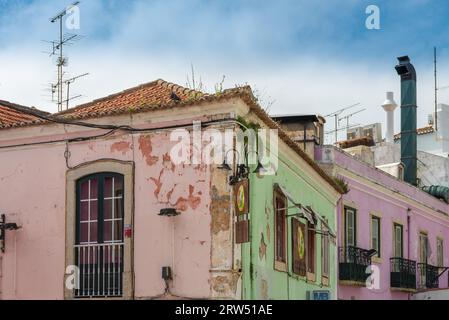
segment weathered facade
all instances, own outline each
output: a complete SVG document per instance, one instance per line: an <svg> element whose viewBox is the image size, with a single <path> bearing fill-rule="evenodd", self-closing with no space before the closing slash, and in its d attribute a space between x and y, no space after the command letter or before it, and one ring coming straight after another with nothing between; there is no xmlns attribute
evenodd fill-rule
<svg viewBox="0 0 449 320"><path fill-rule="evenodd" d="M322 143L323 135L322 126L325 120L320 117L291 115L291 116L272 117L296 144L280 143L278 150L278 165L276 174L262 178L255 174L250 177L251 209L250 242L242 246L243 267L243 298L248 299L336 299L336 242L334 237L336 233L336 203L341 196L340 189L334 182L325 181L310 164L298 155L303 152L311 155L306 159L313 159L314 144ZM292 147L296 152L292 153ZM314 120L315 124L309 122Z"/></svg>
<svg viewBox="0 0 449 320"><path fill-rule="evenodd" d="M242 248L244 268L243 281L243 299L297 299L302 300L313 299L313 293L324 292L331 299L336 299L337 277L335 264L337 252L335 239L326 231L326 227L330 228L331 233L335 234L336 226L336 209L335 205L341 195L324 182L299 158L284 148L280 148L279 155L279 167L275 176L267 176L262 179L254 175L250 178L251 206L251 233L250 243L244 244ZM313 225L307 220L305 216L300 214L302 209L308 207L318 216ZM283 254L279 253L279 235L282 231L282 239L280 244L283 248ZM275 218L282 213L282 226L279 226L279 219ZM284 206L288 209L279 211ZM328 224L323 224L322 219Z"/></svg>
<svg viewBox="0 0 449 320"><path fill-rule="evenodd" d="M257 104L249 88L237 88L214 95L207 95L158 80L69 110L52 116L5 102L2 119L0 142L0 209L7 223L20 227L5 231L4 251L1 255L1 299L62 299L110 297L128 299L201 298L239 299L243 298L304 298L304 281L292 280L286 286L277 283L289 273L274 271L272 263L273 239L276 233L273 226L272 196L275 182L292 191L296 200L325 216L333 230L338 186L281 131L279 135L282 164L278 176L250 177L251 199L251 244L236 244L233 186L229 184L230 173L213 164L192 161L197 145L178 136L173 140L172 133L178 129L190 136L196 125L221 133L239 128L238 118L250 119L263 127L277 129L276 125ZM175 163L173 148L180 143L190 151L183 155L187 161ZM250 289L247 276L251 264L258 266L259 275ZM330 262L328 287L335 298L335 266ZM315 288L321 284L322 276L317 257ZM266 294L256 296L255 290L266 281ZM80 270L79 286L74 287L76 266ZM210 142L210 137L200 135L200 147ZM266 249L259 245L261 232L265 232ZM335 246L330 245L330 260L335 256ZM255 251L260 251L260 260L253 259ZM296 192L296 184L305 189ZM253 256L247 253L250 246Z"/></svg>

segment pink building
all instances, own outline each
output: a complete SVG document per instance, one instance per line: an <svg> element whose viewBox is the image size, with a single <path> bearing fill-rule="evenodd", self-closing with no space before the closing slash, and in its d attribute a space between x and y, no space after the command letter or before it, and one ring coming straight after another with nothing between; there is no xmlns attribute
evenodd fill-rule
<svg viewBox="0 0 449 320"><path fill-rule="evenodd" d="M441 288L448 288L448 272L444 266L449 266L449 254L447 250L449 246L449 205L425 192L374 167L337 148L330 146L317 146L315 156L317 161L328 174L340 177L347 185L348 193L343 196L338 209L339 276L338 295L339 299L408 299L416 292ZM368 275L366 271L371 262L373 266L369 281L373 286L367 286L366 282ZM357 148L366 148L365 152L370 152L368 147L360 146Z"/></svg>
<svg viewBox="0 0 449 320"><path fill-rule="evenodd" d="M234 252L231 206L226 173L215 166L199 165L174 166L169 154L175 142L170 141L170 134L174 128L192 129L193 120L201 121L203 126L233 126L232 115L251 111L241 98L239 90L235 89L220 96L207 97L197 92L159 80L68 110L58 115L66 124L27 115L32 110L5 102L0 102L0 194L0 213L5 215L6 223L13 223L22 228L5 231L4 252L0 254L0 276L1 299L69 299L78 296L104 296L128 299L149 299L173 297L185 298L236 298L239 294L239 259ZM80 289L71 291L73 265L80 267ZM93 126L75 125L81 121ZM125 126L119 130L114 125ZM171 216L175 211L181 215ZM168 288L163 278L167 278Z"/></svg>
<svg viewBox="0 0 449 320"><path fill-rule="evenodd" d="M176 164L174 147L181 144L190 149L185 155L189 160L195 153L190 139L194 124L221 133L231 131L231 149L235 147L233 132L241 127L237 120L242 118L262 128L279 129L278 125L258 105L249 87L235 88L211 96L158 80L71 109L54 116L0 100L0 224L7 227L0 240L0 299L63 299L107 297L121 299L219 298L224 299L238 299L242 297L242 245L237 243L237 236L245 240L244 227L237 233L237 216L233 188L229 183L232 173L205 162ZM288 155L288 161L306 177L302 183L312 190L326 190L317 196L332 221L340 194L340 187L328 176L283 132L279 131L279 149ZM182 134L187 133L187 144L179 135L171 136L178 128ZM336 274L329 274L331 284L336 284ZM203 134L202 147L211 142ZM80 275L78 287L74 276L78 270ZM248 189L242 196L249 200Z"/></svg>

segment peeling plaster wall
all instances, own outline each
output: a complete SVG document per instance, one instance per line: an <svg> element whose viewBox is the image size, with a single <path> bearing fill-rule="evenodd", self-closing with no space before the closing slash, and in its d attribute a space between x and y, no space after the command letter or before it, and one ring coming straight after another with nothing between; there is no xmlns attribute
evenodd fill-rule
<svg viewBox="0 0 449 320"><path fill-rule="evenodd" d="M70 167L104 158L135 162L134 225L134 254L135 298L144 300L164 293L165 284L161 277L161 266L172 266L174 279L170 288L172 294L182 297L205 298L212 297L239 298L239 274L231 271L234 265L232 254L232 217L230 213L229 192L225 174L206 165L174 165L170 158L170 149L174 143L169 141L169 133L161 131L148 134L117 134L103 139L69 144L70 157L68 161ZM7 215L8 221L13 221L24 227L17 232L7 232L6 251L3 257L1 290L3 299L63 299L65 219L65 174L67 170L64 155L66 147L64 142L44 145L0 150L0 210ZM161 208L176 207L182 215L172 218L158 216ZM51 132L49 128L43 127L33 130Z"/></svg>
<svg viewBox="0 0 449 320"><path fill-rule="evenodd" d="M311 179L311 168L306 164L300 161L293 155L284 153L282 145L279 150L279 166L276 174L260 177L255 174L250 175L250 188L251 242L242 246L242 256L244 260L243 268L244 272L243 279L243 298L260 300L271 299L307 300L307 291L320 290L330 290L331 299L337 299L337 275L334 261L337 257L337 249L335 244L330 243L330 269L329 286L324 285L322 280L321 235L316 235L316 262L315 281L307 281L306 277L296 276L292 271L292 237L291 218L288 218L287 237L286 241L287 247L287 272L278 271L274 269L275 253L275 234L273 196L274 185L278 184L287 190L294 198L296 203L300 203L305 206L310 206L321 216L327 218L332 229L336 230L336 208L338 197L331 192L329 186L322 181ZM291 215L297 213L297 209L291 208L286 215ZM289 201L289 206L294 205Z"/></svg>

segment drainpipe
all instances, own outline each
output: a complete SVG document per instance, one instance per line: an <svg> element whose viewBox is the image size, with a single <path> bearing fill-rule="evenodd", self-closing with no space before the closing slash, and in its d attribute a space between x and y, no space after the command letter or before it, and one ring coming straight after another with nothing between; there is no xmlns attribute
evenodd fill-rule
<svg viewBox="0 0 449 320"><path fill-rule="evenodd" d="M3 256L4 255L0 254L0 300L3 300L3 293L2 288L3 280L2 282L3 274Z"/></svg>
<svg viewBox="0 0 449 320"><path fill-rule="evenodd" d="M410 217L411 209L409 208L407 208L407 259L410 260L410 229L411 215ZM408 300L411 300L411 293L408 293Z"/></svg>

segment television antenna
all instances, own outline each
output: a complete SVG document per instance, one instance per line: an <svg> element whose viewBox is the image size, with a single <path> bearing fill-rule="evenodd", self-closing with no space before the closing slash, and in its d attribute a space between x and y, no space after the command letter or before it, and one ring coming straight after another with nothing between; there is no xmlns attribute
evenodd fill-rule
<svg viewBox="0 0 449 320"><path fill-rule="evenodd" d="M338 119L339 123L346 120L346 124L347 128L349 126L349 122L350 118L362 112L366 111L366 108L365 108L363 109L362 109L353 113L349 114Z"/></svg>
<svg viewBox="0 0 449 320"><path fill-rule="evenodd" d="M81 95L73 96L75 97L70 97L70 85L76 81L78 79L85 76L89 75L89 73L86 73L76 76L64 81L64 85L65 83L67 87L67 97L65 101L62 101L66 103L66 110L69 109L69 101L81 97Z"/></svg>
<svg viewBox="0 0 449 320"><path fill-rule="evenodd" d="M338 124L339 116L345 111L351 109L360 105L362 103L356 103L356 104L343 108L325 116L325 118L334 117L335 128L333 132L335 133L335 142L339 141L338 140L338 132L341 130L338 130Z"/></svg>
<svg viewBox="0 0 449 320"><path fill-rule="evenodd" d="M57 83L51 84L52 100L55 93L57 96L57 100L58 112L64 111L62 110L65 102L68 109L68 101L73 100L68 96L64 101L64 85L67 85L67 92L69 95L69 86L75 79L64 80L64 67L67 67L68 63L68 58L62 54L66 51L62 51L66 45L71 45L82 38L81 36L76 34L64 33L63 25L64 19L68 12L80 3L80 1L76 1L50 19L50 23L59 23L59 39L52 41L44 41L51 45L51 50L48 52L44 52L52 56L56 56L57 74ZM76 77L76 79L87 74Z"/></svg>

